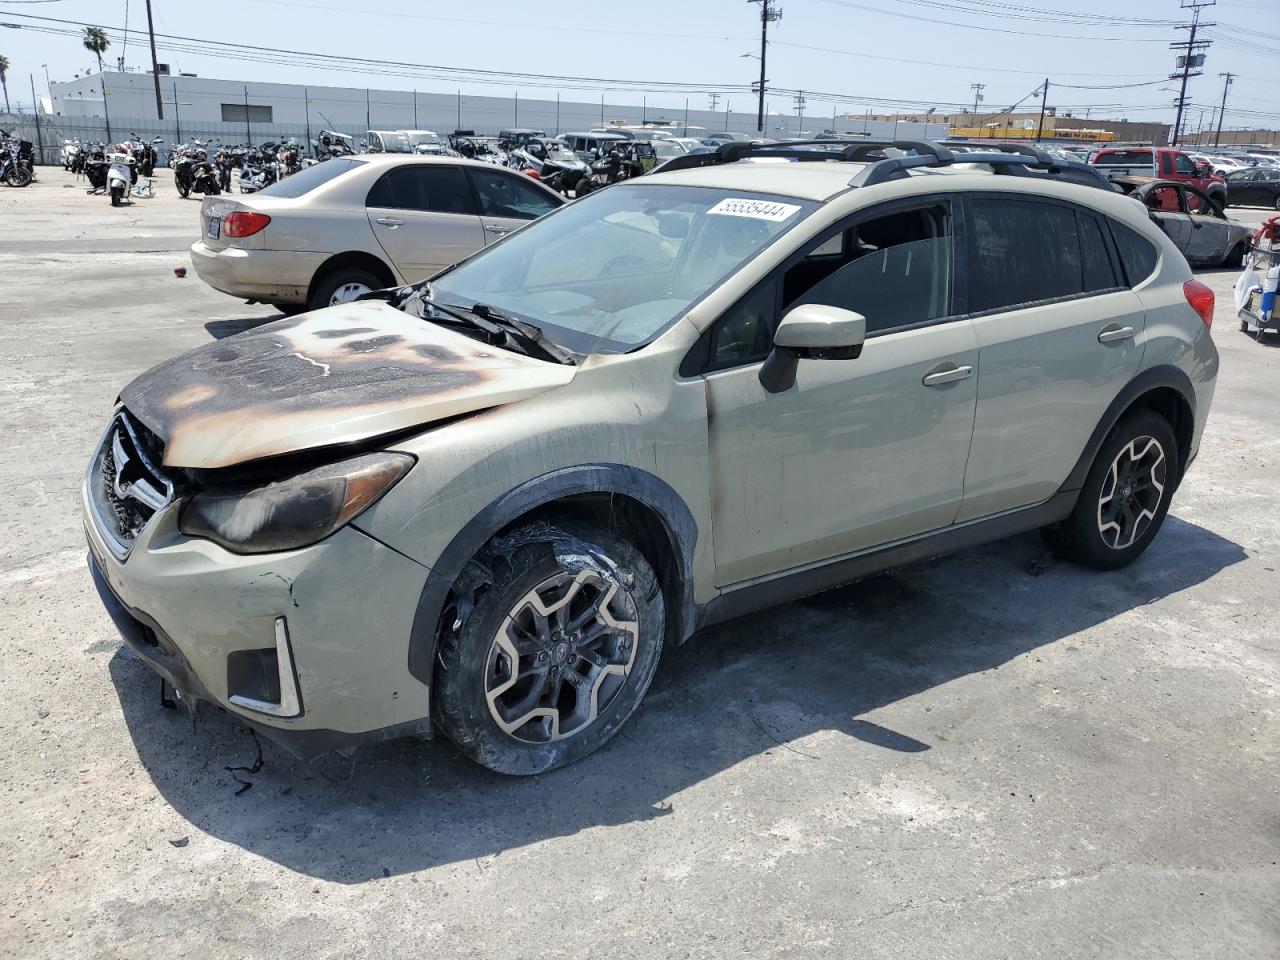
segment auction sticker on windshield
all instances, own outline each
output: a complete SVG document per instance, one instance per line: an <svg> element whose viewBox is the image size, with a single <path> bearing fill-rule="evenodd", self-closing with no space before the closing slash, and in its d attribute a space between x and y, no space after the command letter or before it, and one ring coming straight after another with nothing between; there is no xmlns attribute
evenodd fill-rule
<svg viewBox="0 0 1280 960"><path fill-rule="evenodd" d="M802 208L798 205L742 198L726 198L718 203L708 211L709 214L742 217L778 222L785 221Z"/></svg>

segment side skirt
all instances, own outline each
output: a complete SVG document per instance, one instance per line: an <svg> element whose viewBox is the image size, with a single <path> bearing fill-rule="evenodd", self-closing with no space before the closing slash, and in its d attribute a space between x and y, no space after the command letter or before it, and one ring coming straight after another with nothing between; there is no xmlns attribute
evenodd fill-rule
<svg viewBox="0 0 1280 960"><path fill-rule="evenodd" d="M838 559L764 580L735 585L698 609L696 624L699 629L841 586L890 569L1002 539L1061 521L1070 514L1078 498L1079 490L1063 490L1042 503L970 522Z"/></svg>

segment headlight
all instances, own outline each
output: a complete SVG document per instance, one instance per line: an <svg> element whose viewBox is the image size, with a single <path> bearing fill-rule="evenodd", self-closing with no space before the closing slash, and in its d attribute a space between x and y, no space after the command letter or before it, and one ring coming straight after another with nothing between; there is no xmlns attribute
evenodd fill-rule
<svg viewBox="0 0 1280 960"><path fill-rule="evenodd" d="M311 545L347 524L382 496L409 471L415 460L407 454L383 452L360 456L257 487L219 488L198 493L185 505L178 526L185 535L209 539L234 553L249 554L285 551Z"/></svg>

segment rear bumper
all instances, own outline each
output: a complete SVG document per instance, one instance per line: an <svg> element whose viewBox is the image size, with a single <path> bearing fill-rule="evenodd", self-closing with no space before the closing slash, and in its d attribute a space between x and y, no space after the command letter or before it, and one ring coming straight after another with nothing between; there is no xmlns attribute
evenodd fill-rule
<svg viewBox="0 0 1280 960"><path fill-rule="evenodd" d="M190 248L193 266L199 277L217 290L239 298L286 304L305 304L312 279L316 271L327 258L327 254L317 253L229 248L218 250L208 247L203 240L197 240Z"/></svg>

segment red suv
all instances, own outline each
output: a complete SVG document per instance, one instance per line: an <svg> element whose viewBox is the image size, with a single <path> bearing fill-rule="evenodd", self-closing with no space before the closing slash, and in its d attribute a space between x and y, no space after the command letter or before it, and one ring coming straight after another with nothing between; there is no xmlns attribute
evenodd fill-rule
<svg viewBox="0 0 1280 960"><path fill-rule="evenodd" d="M1103 148L1090 162L1101 169L1111 179L1127 176L1145 176L1192 184L1202 190L1219 206L1225 206L1227 195L1225 181L1204 165L1197 165L1190 155L1172 148L1147 147Z"/></svg>

